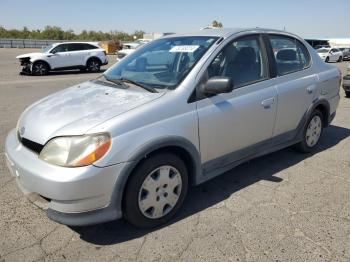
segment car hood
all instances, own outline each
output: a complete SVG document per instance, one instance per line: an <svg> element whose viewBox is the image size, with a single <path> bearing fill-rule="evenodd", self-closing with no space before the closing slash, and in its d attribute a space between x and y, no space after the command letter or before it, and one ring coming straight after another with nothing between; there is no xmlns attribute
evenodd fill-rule
<svg viewBox="0 0 350 262"><path fill-rule="evenodd" d="M36 52L38 53L28 53L17 56L16 57L17 59L29 57L40 56L41 56L45 53L40 53Z"/></svg>
<svg viewBox="0 0 350 262"><path fill-rule="evenodd" d="M141 90L123 89L110 85L105 85L102 81L92 80L66 89L42 99L25 110L20 118L17 125L17 129L20 135L25 138L40 144L45 144L51 137L70 135L80 135L85 133L91 128L123 113L147 103L162 96L165 93L152 93Z"/></svg>

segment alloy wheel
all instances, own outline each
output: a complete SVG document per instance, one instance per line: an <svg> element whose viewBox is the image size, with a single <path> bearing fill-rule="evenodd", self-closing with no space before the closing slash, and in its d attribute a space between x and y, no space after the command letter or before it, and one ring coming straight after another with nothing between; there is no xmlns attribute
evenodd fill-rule
<svg viewBox="0 0 350 262"><path fill-rule="evenodd" d="M33 70L35 74L40 75L45 75L47 72L47 67L42 63L37 63L33 65L34 69L35 70Z"/></svg>
<svg viewBox="0 0 350 262"><path fill-rule="evenodd" d="M99 71L100 67L99 63L95 60L92 60L89 65L89 69L93 72L95 72Z"/></svg>

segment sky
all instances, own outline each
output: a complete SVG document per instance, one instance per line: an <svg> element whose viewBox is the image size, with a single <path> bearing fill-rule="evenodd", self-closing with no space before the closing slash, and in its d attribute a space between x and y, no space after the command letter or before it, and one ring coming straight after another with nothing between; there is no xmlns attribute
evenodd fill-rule
<svg viewBox="0 0 350 262"><path fill-rule="evenodd" d="M42 29L47 25L58 26L64 29L71 29L78 33L82 30L100 30L106 32L113 30L124 31L130 33L136 30L142 30L148 32L171 32L180 33L196 31L216 20L220 21L224 27L260 27L276 29L282 29L299 35L305 38L316 37L339 38L350 38L350 0L334 0L330 1L318 0L213 0L177 0L173 1L159 0L132 0L126 1L108 0L60 0L56 1L42 0L0 0L0 25L8 29L20 29L26 26L31 29Z"/></svg>

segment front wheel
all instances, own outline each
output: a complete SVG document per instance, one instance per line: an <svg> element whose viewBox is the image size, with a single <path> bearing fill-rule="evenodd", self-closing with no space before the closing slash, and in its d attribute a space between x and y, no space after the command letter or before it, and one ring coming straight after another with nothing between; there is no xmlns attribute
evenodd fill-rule
<svg viewBox="0 0 350 262"><path fill-rule="evenodd" d="M187 169L183 161L176 155L169 153L165 153L152 156L141 163L132 175L125 191L124 198L124 212L126 220L133 225L140 228L152 228L166 223L171 219L182 205L187 193L188 185L188 174Z"/></svg>
<svg viewBox="0 0 350 262"><path fill-rule="evenodd" d="M345 96L348 98L350 98L350 91L345 91Z"/></svg>
<svg viewBox="0 0 350 262"><path fill-rule="evenodd" d="M87 65L87 69L91 72L95 73L100 71L100 67L101 65L100 61L97 60L97 59L91 58L93 59L88 60Z"/></svg>
<svg viewBox="0 0 350 262"><path fill-rule="evenodd" d="M300 142L295 146L297 150L303 153L308 153L312 151L318 146L320 138L322 134L323 128L323 115L318 109L314 110L310 117L308 122L303 131L303 137L301 142Z"/></svg>
<svg viewBox="0 0 350 262"><path fill-rule="evenodd" d="M32 74L35 75L44 75L48 74L49 70L49 66L44 62L40 61L36 62L35 62L32 67Z"/></svg>
<svg viewBox="0 0 350 262"><path fill-rule="evenodd" d="M338 60L338 62L342 62L343 61L343 57L341 55Z"/></svg>

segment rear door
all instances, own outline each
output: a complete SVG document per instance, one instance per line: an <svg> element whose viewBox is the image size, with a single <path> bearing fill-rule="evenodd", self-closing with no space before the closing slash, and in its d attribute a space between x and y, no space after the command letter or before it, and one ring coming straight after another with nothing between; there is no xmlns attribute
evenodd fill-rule
<svg viewBox="0 0 350 262"><path fill-rule="evenodd" d="M197 102L197 108L199 120L199 131L201 156L203 164L204 172L208 172L231 163L244 157L247 152L237 153L241 150L268 139L272 136L276 111L276 106L277 92L274 86L274 80L269 78L267 58L265 47L260 35L251 35L242 37L227 44L212 61L200 81L200 85L204 85L209 78L219 76L231 77L233 81L235 89L230 93L216 95L203 98Z"/></svg>
<svg viewBox="0 0 350 262"><path fill-rule="evenodd" d="M87 52L85 49L85 45L81 43L71 43L68 45L69 55L69 66L79 66L83 65L83 63L84 57Z"/></svg>
<svg viewBox="0 0 350 262"><path fill-rule="evenodd" d="M274 132L274 136L284 134L297 128L303 116L311 104L315 96L316 90L317 76L312 72L310 55L306 47L298 40L290 36L275 34L269 34L268 39L273 51L274 60L277 73L276 84L278 95L278 107Z"/></svg>

